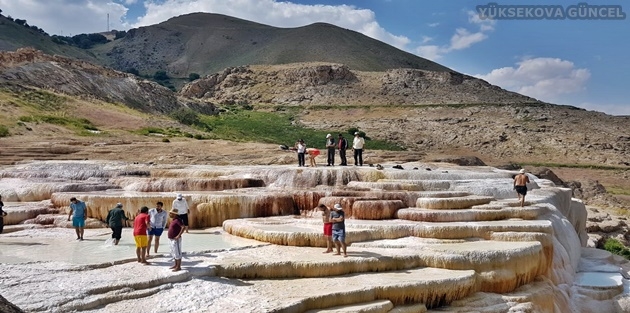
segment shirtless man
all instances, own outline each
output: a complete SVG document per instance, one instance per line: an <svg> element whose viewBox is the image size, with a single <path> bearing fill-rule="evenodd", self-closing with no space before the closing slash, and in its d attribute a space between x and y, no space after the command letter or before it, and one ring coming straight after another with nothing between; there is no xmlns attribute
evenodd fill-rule
<svg viewBox="0 0 630 313"><path fill-rule="evenodd" d="M529 178L525 173L525 169L520 169L519 174L514 177L514 188L516 191L522 208L524 205L525 198L527 191L527 183L531 182L530 181Z"/></svg>
<svg viewBox="0 0 630 313"><path fill-rule="evenodd" d="M330 222L330 210L326 205L322 204L321 204L317 207L321 212L322 210L322 215L324 226L324 235L326 239L327 243L327 249L324 253L330 253L333 251L332 232L332 226L333 224L331 220Z"/></svg>

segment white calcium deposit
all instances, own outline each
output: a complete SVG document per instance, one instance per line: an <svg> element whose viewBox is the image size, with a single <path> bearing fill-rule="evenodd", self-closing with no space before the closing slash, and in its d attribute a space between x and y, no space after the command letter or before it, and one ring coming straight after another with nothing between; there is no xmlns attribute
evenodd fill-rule
<svg viewBox="0 0 630 313"><path fill-rule="evenodd" d="M297 168L293 166L188 166L131 164L91 161L47 161L4 167L0 172L0 192L5 202L5 230L0 236L0 295L28 312L399 312L630 312L629 284L620 273L630 270L630 263L605 251L586 248L586 209L580 201L572 198L570 190L556 187L551 182L533 177L524 207L520 207L513 190L512 172L486 167L461 167L445 164L402 164L405 169L360 167ZM141 206L153 207L160 200L168 212L177 193L182 193L190 207L191 232L183 235L183 271L172 272L167 238L164 234L157 254L151 249L150 265L137 264L131 228L125 228L119 246L111 244L111 231L102 221L110 209L120 202L129 217L135 217ZM324 253L326 242L323 236L321 213L314 208L319 204L342 204L346 215L348 257ZM89 208L85 241L78 241L67 217L70 197L84 200Z"/></svg>

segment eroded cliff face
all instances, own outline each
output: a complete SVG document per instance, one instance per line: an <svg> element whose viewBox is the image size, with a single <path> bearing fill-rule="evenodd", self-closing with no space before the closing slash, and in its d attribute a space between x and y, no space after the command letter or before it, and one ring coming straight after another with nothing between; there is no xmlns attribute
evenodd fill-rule
<svg viewBox="0 0 630 313"><path fill-rule="evenodd" d="M65 94L93 99L97 99L112 103L121 103L138 110L151 113L168 113L181 107L186 106L204 113L211 114L215 112L214 106L208 103L202 104L191 100L178 97L170 90L156 83L141 79L133 75L120 72L79 60L45 54L40 51L29 48L23 48L13 52L0 52L0 86L6 86L12 88L34 87L53 90Z"/></svg>
<svg viewBox="0 0 630 313"><path fill-rule="evenodd" d="M332 64L291 64L272 66L250 66L227 69L220 73L214 74L188 84L182 90L180 94L187 97L202 98L208 101L222 103L244 103L251 104L262 103L282 105L350 105L371 103L380 105L397 104L415 105L426 104L508 104L539 103L537 100L508 91L473 77L453 72L437 72L414 69L397 69L384 72L366 72L354 71L344 65Z"/></svg>

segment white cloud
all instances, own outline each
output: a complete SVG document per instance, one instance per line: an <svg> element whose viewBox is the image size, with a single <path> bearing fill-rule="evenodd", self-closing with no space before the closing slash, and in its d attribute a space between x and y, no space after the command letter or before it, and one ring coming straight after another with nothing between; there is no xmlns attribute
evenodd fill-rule
<svg viewBox="0 0 630 313"><path fill-rule="evenodd" d="M375 13L371 10L361 9L347 5L306 5L287 2L280 2L276 0L241 0L235 1L213 0L166 0L161 2L145 1L146 14L133 23L132 27L138 27L160 23L174 16L197 12L218 13L278 27L298 27L317 22L325 22L356 31L373 38L384 42L404 50L410 41L406 36L398 36L388 32L376 21Z"/></svg>
<svg viewBox="0 0 630 313"><path fill-rule="evenodd" d="M434 22L436 23L431 23L427 24L427 26L432 27L436 27L440 25L440 23L438 22Z"/></svg>
<svg viewBox="0 0 630 313"><path fill-rule="evenodd" d="M585 87L591 75L589 70L584 68L576 68L573 62L556 58L533 58L520 61L513 67L506 67L493 70L489 73L484 75L475 75L475 77L485 80L492 84L529 96L545 101L558 103L561 99L560 96L567 95L585 90Z"/></svg>
<svg viewBox="0 0 630 313"><path fill-rule="evenodd" d="M136 0L125 0L125 4L130 5L134 4L138 1Z"/></svg>
<svg viewBox="0 0 630 313"><path fill-rule="evenodd" d="M434 38L427 36L422 36L421 44L422 42L422 44L427 43L433 40Z"/></svg>
<svg viewBox="0 0 630 313"><path fill-rule="evenodd" d="M421 45L415 49L416 54L428 59L435 61L441 58L443 55L453 51L466 49L477 43L481 42L488 38L487 33L495 29L496 21L487 19L485 20L480 19L478 14L473 11L467 11L468 22L479 27L479 31L475 32L472 32L465 28L457 28L448 45L439 46L433 45L424 45L425 41L421 42Z"/></svg>
<svg viewBox="0 0 630 313"><path fill-rule="evenodd" d="M29 25L35 25L43 29L50 34L74 35L82 33L92 33L105 31L107 28L107 15L109 12L110 18L110 29L116 29L120 30L126 28L123 22L127 9L124 5L110 1L94 0L18 0L0 0L0 7L3 11L3 15L10 15L15 18L25 19Z"/></svg>

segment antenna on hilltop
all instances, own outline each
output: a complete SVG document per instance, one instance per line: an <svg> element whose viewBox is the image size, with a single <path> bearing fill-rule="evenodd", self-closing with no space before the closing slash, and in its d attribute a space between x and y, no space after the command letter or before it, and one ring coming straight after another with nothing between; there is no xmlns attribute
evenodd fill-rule
<svg viewBox="0 0 630 313"><path fill-rule="evenodd" d="M109 25L110 27L109 18L109 12L107 15L107 32L109 32Z"/></svg>

